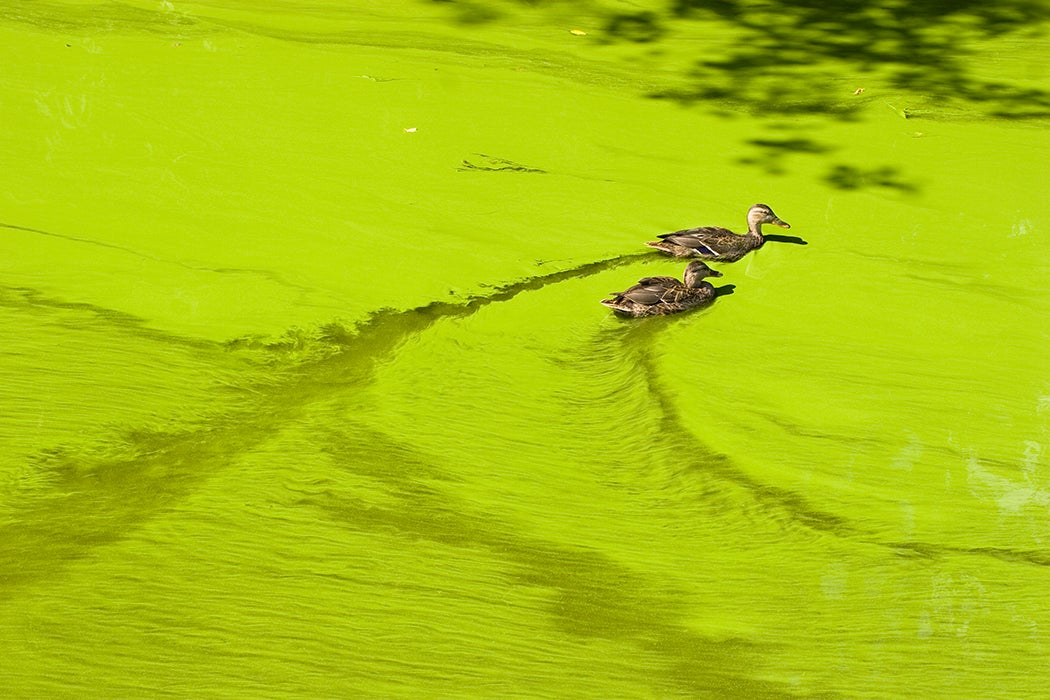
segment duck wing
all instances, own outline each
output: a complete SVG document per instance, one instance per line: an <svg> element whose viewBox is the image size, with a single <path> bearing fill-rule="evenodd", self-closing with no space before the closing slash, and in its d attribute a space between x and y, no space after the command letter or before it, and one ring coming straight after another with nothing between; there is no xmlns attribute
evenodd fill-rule
<svg viewBox="0 0 1050 700"><path fill-rule="evenodd" d="M727 229L719 227L698 227L660 235L659 238L674 244L688 248L693 248L706 255L718 256L724 252L727 245L731 245L740 236Z"/></svg>
<svg viewBox="0 0 1050 700"><path fill-rule="evenodd" d="M663 296L666 291L665 287L658 285L637 285L619 294L619 296L628 301L644 305L652 305L657 304L662 300Z"/></svg>
<svg viewBox="0 0 1050 700"><path fill-rule="evenodd" d="M619 296L625 299L639 304L648 305L653 305L662 302L673 287L665 282L659 281L652 283L646 283L650 280L660 280L661 278L647 278L636 285L622 292ZM677 284L673 278L663 278L665 280L670 279L671 282Z"/></svg>
<svg viewBox="0 0 1050 700"><path fill-rule="evenodd" d="M683 287L682 283L676 278L668 276L653 276L640 279L638 283L624 291L611 293L615 296L614 302L619 303L626 301L649 306L672 300L677 300Z"/></svg>
<svg viewBox="0 0 1050 700"><path fill-rule="evenodd" d="M672 241L680 245L687 245L689 241L719 240L728 237L735 237L738 235L727 229L720 227L698 227L696 228L686 229L659 235L659 238Z"/></svg>

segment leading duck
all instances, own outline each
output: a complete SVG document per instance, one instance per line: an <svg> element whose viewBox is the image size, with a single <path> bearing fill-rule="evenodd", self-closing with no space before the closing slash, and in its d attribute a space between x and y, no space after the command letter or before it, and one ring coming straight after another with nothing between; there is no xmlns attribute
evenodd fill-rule
<svg viewBox="0 0 1050 700"><path fill-rule="evenodd" d="M718 227L702 227L677 231L659 236L660 240L645 243L649 246L676 257L696 257L704 259L730 262L737 261L749 252L762 246L764 241L761 231L762 224L771 224L787 229L791 226L780 218L766 204L754 204L748 211L747 216L748 230L746 234L738 235L727 229Z"/></svg>
<svg viewBox="0 0 1050 700"><path fill-rule="evenodd" d="M713 301L716 295L714 287L703 278L708 277L721 277L722 273L712 269L701 261L693 261L687 265L683 277L684 283L672 277L660 276L643 278L635 285L622 292L613 293L613 298L600 300L602 304L621 314L636 317L666 315L686 310Z"/></svg>

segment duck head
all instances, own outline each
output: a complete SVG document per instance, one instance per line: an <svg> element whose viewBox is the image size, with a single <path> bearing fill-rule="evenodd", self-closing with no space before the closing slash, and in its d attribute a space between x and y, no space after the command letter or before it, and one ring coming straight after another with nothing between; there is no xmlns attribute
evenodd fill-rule
<svg viewBox="0 0 1050 700"><path fill-rule="evenodd" d="M721 277L723 273L709 267L705 262L697 260L689 263L685 269L683 279L685 286L692 288L699 286L703 279L707 277Z"/></svg>
<svg viewBox="0 0 1050 700"><path fill-rule="evenodd" d="M791 229L790 224L780 219L772 210L768 205L758 203L752 206L748 211L747 218L748 228L749 232L760 233L762 224L772 224L782 228Z"/></svg>

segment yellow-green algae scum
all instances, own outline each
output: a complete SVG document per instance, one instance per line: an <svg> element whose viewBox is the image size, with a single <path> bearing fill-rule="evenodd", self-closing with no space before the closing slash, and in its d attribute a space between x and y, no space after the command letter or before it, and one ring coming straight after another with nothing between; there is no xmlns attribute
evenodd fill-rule
<svg viewBox="0 0 1050 700"><path fill-rule="evenodd" d="M1050 343L1046 6L1029 3L671 3L191 2L0 2L0 314L0 693L5 697L1038 697L1050 684ZM702 224L741 226L747 205L766 202L794 228L739 263L721 265L723 294L710 309L673 318L621 321L596 302L647 274L680 274L682 265L642 246L660 232Z"/></svg>

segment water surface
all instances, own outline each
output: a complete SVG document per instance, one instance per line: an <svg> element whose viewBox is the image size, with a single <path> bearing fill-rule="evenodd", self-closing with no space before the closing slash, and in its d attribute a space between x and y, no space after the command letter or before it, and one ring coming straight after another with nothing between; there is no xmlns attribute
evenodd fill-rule
<svg viewBox="0 0 1050 700"><path fill-rule="evenodd" d="M435 3L263 3L0 3L3 185L0 189L0 310L8 339L0 363L0 638L6 651L0 686L7 697L768 697L1036 697L1048 683L1050 524L1047 182L1047 48L1039 6L1013 2L1001 16L970 6L934 21L917 10L842 7L823 29L801 7L760 33L761 5L625 5ZM660 233L697 224L741 227L747 206L764 200L792 225L794 241L772 242L738 263L719 265L723 294L710 308L676 317L621 321L596 302L642 276L682 271L641 244ZM788 28L812 50L792 53Z"/></svg>

